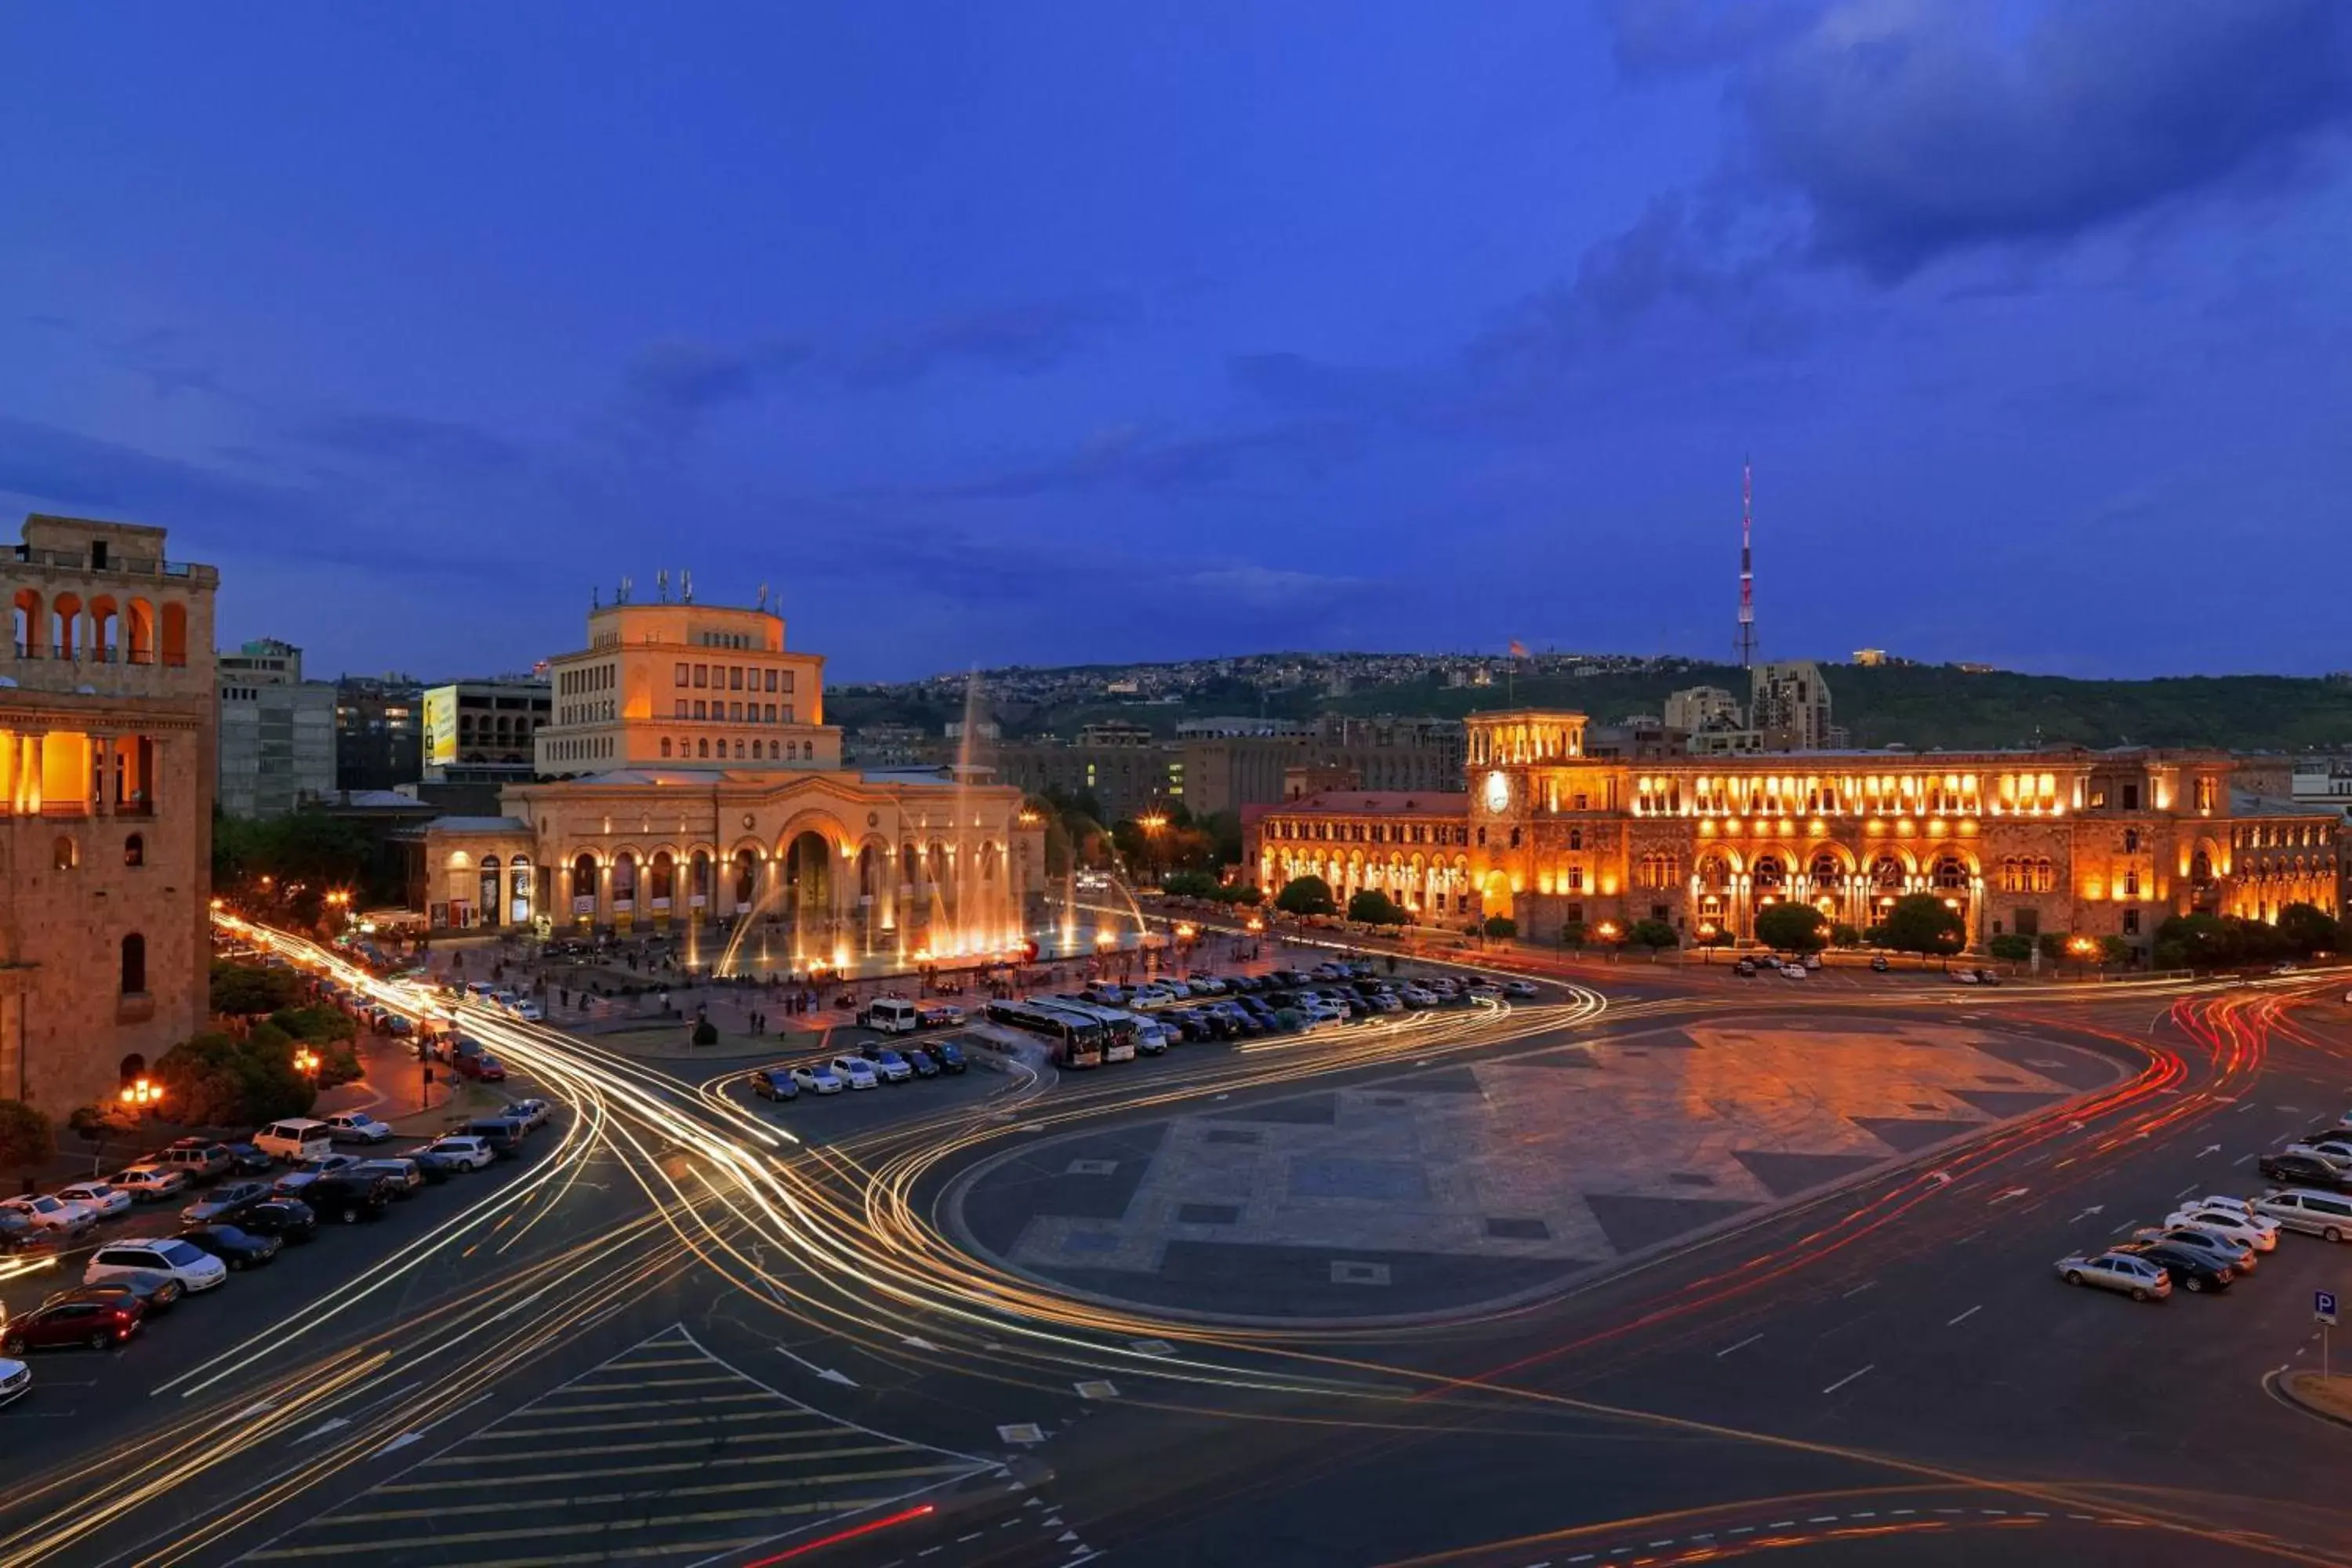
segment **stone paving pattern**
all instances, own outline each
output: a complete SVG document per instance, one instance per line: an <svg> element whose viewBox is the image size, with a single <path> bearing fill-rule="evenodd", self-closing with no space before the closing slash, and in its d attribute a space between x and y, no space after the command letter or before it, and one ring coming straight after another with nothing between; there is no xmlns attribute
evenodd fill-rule
<svg viewBox="0 0 2352 1568"><path fill-rule="evenodd" d="M1390 1315L1449 1310L1532 1289L1853 1176L1958 1135L2112 1081L2116 1065L2085 1051L1966 1026L1905 1023L1878 1028L1704 1025L1554 1048L1517 1058L1433 1068L1366 1087L1325 1090L1040 1142L985 1168L962 1192L959 1217L977 1244L1026 1271L1087 1291L1166 1307L1249 1316Z"/></svg>

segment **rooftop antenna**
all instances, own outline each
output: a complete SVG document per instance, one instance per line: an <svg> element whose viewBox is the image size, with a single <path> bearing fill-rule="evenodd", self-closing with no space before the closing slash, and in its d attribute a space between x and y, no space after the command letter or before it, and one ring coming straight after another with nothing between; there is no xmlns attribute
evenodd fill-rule
<svg viewBox="0 0 2352 1568"><path fill-rule="evenodd" d="M693 602L693 591L690 569L681 569L679 578L681 588L681 602L689 605Z"/></svg>
<svg viewBox="0 0 2352 1568"><path fill-rule="evenodd" d="M658 569L657 574L657 595L660 601L666 605L668 601L667 569Z"/></svg>
<svg viewBox="0 0 2352 1568"><path fill-rule="evenodd" d="M592 584L592 610L601 609L601 588Z"/></svg>
<svg viewBox="0 0 2352 1568"><path fill-rule="evenodd" d="M619 579L616 594L615 605L625 605L628 602L633 584L632 579L624 575Z"/></svg>
<svg viewBox="0 0 2352 1568"><path fill-rule="evenodd" d="M1752 464L1743 456L1741 540L1738 628L1735 647L1742 671L1752 671L1756 649L1754 618L1752 554Z"/></svg>
<svg viewBox="0 0 2352 1568"><path fill-rule="evenodd" d="M770 586L765 581L759 585L757 607L764 612L767 608L770 593Z"/></svg>

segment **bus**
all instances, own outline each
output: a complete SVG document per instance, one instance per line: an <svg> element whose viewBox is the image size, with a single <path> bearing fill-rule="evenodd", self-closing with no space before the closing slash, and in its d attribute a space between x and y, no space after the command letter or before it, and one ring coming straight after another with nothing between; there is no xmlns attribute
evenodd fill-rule
<svg viewBox="0 0 2352 1568"><path fill-rule="evenodd" d="M1099 1022L1022 1001L991 1001L986 1007L988 1019L1044 1037L1052 1042L1052 1058L1057 1066L1068 1068L1090 1068L1101 1065L1104 1030Z"/></svg>
<svg viewBox="0 0 2352 1568"><path fill-rule="evenodd" d="M1093 1022L1102 1029L1102 1053L1105 1062L1129 1062L1136 1058L1138 1026L1132 1016L1058 996L1050 995L1028 998L1030 1005L1070 1016L1076 1019Z"/></svg>

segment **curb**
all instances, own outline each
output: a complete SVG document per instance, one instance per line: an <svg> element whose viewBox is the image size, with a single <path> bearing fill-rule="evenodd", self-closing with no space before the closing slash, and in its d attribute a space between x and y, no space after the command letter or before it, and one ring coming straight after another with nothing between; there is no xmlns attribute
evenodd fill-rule
<svg viewBox="0 0 2352 1568"><path fill-rule="evenodd" d="M2315 1405L2294 1392L2291 1385L2291 1376L2304 1373L2290 1373L2289 1369L2280 1368L2265 1373L2262 1381L2265 1391L2280 1403L2310 1417L2352 1430L2352 1419Z"/></svg>

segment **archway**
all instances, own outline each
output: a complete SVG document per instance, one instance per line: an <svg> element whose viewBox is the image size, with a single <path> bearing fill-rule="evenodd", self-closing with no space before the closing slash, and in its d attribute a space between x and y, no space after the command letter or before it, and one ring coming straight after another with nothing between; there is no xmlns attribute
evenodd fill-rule
<svg viewBox="0 0 2352 1568"><path fill-rule="evenodd" d="M1480 913L1483 918L1513 918L1513 898L1509 878L1504 871L1497 869L1488 872L1480 887Z"/></svg>
<svg viewBox="0 0 2352 1568"><path fill-rule="evenodd" d="M593 921L595 911L597 887L597 864L593 854L583 852L576 856L571 869L572 912L576 921L586 922Z"/></svg>
<svg viewBox="0 0 2352 1568"><path fill-rule="evenodd" d="M748 847L738 849L733 858L732 888L734 910L737 914L748 914L755 903L759 862L758 853Z"/></svg>
<svg viewBox="0 0 2352 1568"><path fill-rule="evenodd" d="M793 934L797 956L824 959L831 956L832 847L827 838L815 831L803 831L793 838L784 851L782 910Z"/></svg>
<svg viewBox="0 0 2352 1568"><path fill-rule="evenodd" d="M667 850L658 850L653 856L648 867L648 893L652 913L657 923L667 924L675 903L676 865L673 856Z"/></svg>
<svg viewBox="0 0 2352 1568"><path fill-rule="evenodd" d="M508 923L520 925L530 923L532 918L532 905L534 893L532 864L528 856L518 854L510 858L509 869L509 897L507 911Z"/></svg>
<svg viewBox="0 0 2352 1568"><path fill-rule="evenodd" d="M501 862L497 856L484 856L478 866L477 907L481 923L495 925L501 923L502 903L500 895L501 880Z"/></svg>

